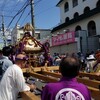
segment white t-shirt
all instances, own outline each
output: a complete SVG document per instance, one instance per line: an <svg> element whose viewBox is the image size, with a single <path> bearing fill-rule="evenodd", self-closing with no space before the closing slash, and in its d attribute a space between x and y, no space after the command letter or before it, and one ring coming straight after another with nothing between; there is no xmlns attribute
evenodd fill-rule
<svg viewBox="0 0 100 100"><path fill-rule="evenodd" d="M30 89L30 87L26 85L22 70L21 69L20 67L15 64L11 66L6 70L6 71L1 81L0 86L0 100L16 100L19 92L25 91L29 91Z"/></svg>

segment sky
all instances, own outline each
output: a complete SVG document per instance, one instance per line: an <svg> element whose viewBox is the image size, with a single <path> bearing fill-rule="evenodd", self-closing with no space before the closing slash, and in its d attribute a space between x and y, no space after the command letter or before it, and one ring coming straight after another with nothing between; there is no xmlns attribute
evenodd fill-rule
<svg viewBox="0 0 100 100"><path fill-rule="evenodd" d="M42 28L52 28L57 25L58 25L58 24L60 20L59 9L60 8L56 7L56 4L60 1L58 0L44 0L40 2L35 8L35 15L36 13L35 20L36 26Z"/></svg>
<svg viewBox="0 0 100 100"><path fill-rule="evenodd" d="M58 24L60 21L60 14L59 7L56 7L56 4L61 0L34 0L34 22L35 28L42 29L51 29L57 25L58 25ZM21 11L21 9L25 2L28 2L28 0L0 0L0 14L3 15L4 15L4 23L5 27L9 28L13 28L16 24L16 23L20 25L21 26L23 26L27 23L31 23L31 19L30 6L27 6L24 12L24 10ZM0 28L2 25L2 17L0 17ZM22 12L18 14L18 11L20 11ZM22 17L21 15L22 13Z"/></svg>

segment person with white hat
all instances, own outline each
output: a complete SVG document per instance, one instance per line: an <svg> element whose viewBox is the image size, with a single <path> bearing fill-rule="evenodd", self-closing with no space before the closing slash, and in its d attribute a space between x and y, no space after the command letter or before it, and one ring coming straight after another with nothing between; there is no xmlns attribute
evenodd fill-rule
<svg viewBox="0 0 100 100"><path fill-rule="evenodd" d="M95 62L95 58L93 54L90 54L92 55L88 55L90 56L86 58L87 60L86 72L93 72L93 67Z"/></svg>

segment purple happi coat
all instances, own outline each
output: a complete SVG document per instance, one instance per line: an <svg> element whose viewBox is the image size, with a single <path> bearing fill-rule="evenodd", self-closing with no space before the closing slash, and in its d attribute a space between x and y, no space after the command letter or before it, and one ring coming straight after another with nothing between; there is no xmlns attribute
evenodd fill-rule
<svg viewBox="0 0 100 100"><path fill-rule="evenodd" d="M55 83L50 83L45 86L42 93L41 100L91 100L90 92L89 91L85 85L76 81L78 80L75 78L70 79L68 78L63 77L59 82Z"/></svg>

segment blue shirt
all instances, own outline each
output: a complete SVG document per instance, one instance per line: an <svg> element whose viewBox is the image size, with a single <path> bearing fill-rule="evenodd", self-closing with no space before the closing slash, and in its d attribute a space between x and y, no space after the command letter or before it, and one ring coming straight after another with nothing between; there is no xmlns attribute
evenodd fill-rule
<svg viewBox="0 0 100 100"><path fill-rule="evenodd" d="M9 66L13 65L13 64L11 60L10 61L8 57L4 56L3 55L0 59L0 63L2 63L2 75L0 75L0 79L1 79L3 75Z"/></svg>

